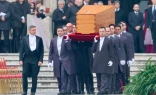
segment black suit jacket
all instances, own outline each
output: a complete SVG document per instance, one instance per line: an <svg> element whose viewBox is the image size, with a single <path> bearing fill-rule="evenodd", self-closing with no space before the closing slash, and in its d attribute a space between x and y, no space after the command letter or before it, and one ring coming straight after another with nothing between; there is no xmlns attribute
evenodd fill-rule
<svg viewBox="0 0 156 95"><path fill-rule="evenodd" d="M50 64L53 60L54 67L53 65L54 71L54 76L57 77L61 77L60 72L61 74L60 70L60 66L61 66L59 57L60 59L61 57L61 61L63 66L68 74L71 75L75 73L73 72L72 72L74 68L75 67L71 67L73 66L69 58L69 52L71 49L70 42L68 42L66 43L63 38L62 41L60 54L60 57L58 53L57 42L57 37L53 38L51 41L49 55L49 62Z"/></svg>
<svg viewBox="0 0 156 95"><path fill-rule="evenodd" d="M43 62L44 50L44 48L42 38L41 38L37 36L36 37L36 49L33 53L35 54L33 55L31 55L32 51L30 50L29 41L29 35L26 36L22 38L24 39L21 40L21 44L19 58L20 61L23 61L24 64L29 63L34 64L38 64L39 61Z"/></svg>
<svg viewBox="0 0 156 95"><path fill-rule="evenodd" d="M135 28L136 26L140 26L141 27L139 31L142 32L143 32L143 29L142 29L144 22L144 20L143 15L140 11L137 16L135 13L136 12L132 12L130 13L129 14L128 20L129 24L129 29L128 27L129 32L133 34L134 36L136 34L137 30Z"/></svg>
<svg viewBox="0 0 156 95"><path fill-rule="evenodd" d="M66 10L64 10L64 14L58 7L57 9L55 9L52 15L52 21L53 21L55 25L54 27L54 31L56 34L57 28L58 27L64 25L66 25L66 19L62 19L63 16L66 16Z"/></svg>
<svg viewBox="0 0 156 95"><path fill-rule="evenodd" d="M123 10L121 9L117 12L115 12L115 24L119 24L121 21L125 21L125 15Z"/></svg>
<svg viewBox="0 0 156 95"><path fill-rule="evenodd" d="M113 54L114 58L114 63L113 61L114 65L114 72L117 73L118 73L118 67L120 63L120 61L123 59L119 57L122 55L120 55L122 51L121 50L122 46L121 48L121 43L119 38L118 37L114 35L114 37L111 36L110 39L112 40L114 51L114 56Z"/></svg>
<svg viewBox="0 0 156 95"><path fill-rule="evenodd" d="M76 5L69 7L66 15L67 21L68 22L74 24L76 23L76 16L77 12L82 8L80 7L79 7Z"/></svg>
<svg viewBox="0 0 156 95"><path fill-rule="evenodd" d="M121 34L127 38L129 42L128 42L130 46L131 59L132 58L134 58L134 52L135 54L134 50L134 46L133 35L131 33L127 32L124 33L124 32Z"/></svg>
<svg viewBox="0 0 156 95"><path fill-rule="evenodd" d="M152 29L152 19L153 19L152 15L153 15L152 11L152 7L151 7L147 9L147 16L146 27Z"/></svg>
<svg viewBox="0 0 156 95"><path fill-rule="evenodd" d="M96 42L95 44L94 42L92 49L94 53L95 51L95 54L93 64L93 70L92 68L93 73L103 73L110 74L114 74L114 66L113 66L109 67L108 64L109 61L112 61L113 63L114 57L113 58L114 53L113 55L114 50L113 48L113 44L111 40L109 38L105 37L101 51L99 51L100 41ZM114 63L112 64L114 65Z"/></svg>

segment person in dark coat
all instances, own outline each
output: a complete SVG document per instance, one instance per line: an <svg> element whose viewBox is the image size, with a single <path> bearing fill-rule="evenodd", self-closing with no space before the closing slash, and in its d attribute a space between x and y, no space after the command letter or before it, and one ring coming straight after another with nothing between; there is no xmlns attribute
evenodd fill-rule
<svg viewBox="0 0 156 95"><path fill-rule="evenodd" d="M1 41L1 35L3 30L4 37L4 41L3 46L1 45L0 47L2 48L2 52L7 53L9 53L9 32L11 28L10 22L11 14L10 9L11 7L9 2L5 0L1 0L0 3L0 43Z"/></svg>
<svg viewBox="0 0 156 95"><path fill-rule="evenodd" d="M49 59L49 64L55 64L53 65L54 71L54 76L58 79L58 83L60 87L59 86L60 93L58 94L63 95L67 93L68 86L67 86L69 81L68 80L68 76L73 74L71 65L68 52L71 50L70 41L69 41L65 39L63 39L64 34L63 29L62 27L58 27L57 30L57 35L59 36L52 39L50 44Z"/></svg>
<svg viewBox="0 0 156 95"><path fill-rule="evenodd" d="M121 58L121 52L125 52L121 50L123 50L123 47L121 43L120 38L115 35L115 25L114 24L110 24L109 26L111 31L110 36L110 38L112 41L114 49L114 73L112 77L112 82L111 87L112 93L114 93L115 95L116 91L115 85L117 74L118 76L118 72L120 68L119 66L121 65L121 66L125 65L125 60L122 56Z"/></svg>
<svg viewBox="0 0 156 95"><path fill-rule="evenodd" d="M23 91L22 95L27 95L28 85L28 80L27 80L29 73L29 71L31 71L32 77L32 82L31 95L35 95L36 90L37 86L37 77L40 70L40 66L41 66L43 62L44 52L44 48L42 38L41 38L37 36L36 35L36 27L32 25L29 28L29 35L23 37L21 41L21 44L19 58L20 64L23 68L22 73L23 71L22 75L23 83Z"/></svg>
<svg viewBox="0 0 156 95"><path fill-rule="evenodd" d="M156 0L151 0L153 4L152 7L148 8L147 13L147 19L146 23L147 31L151 30L153 41L154 47L154 51L156 54L156 35L155 37L156 33L155 30L156 32L156 26L155 28L156 24Z"/></svg>
<svg viewBox="0 0 156 95"><path fill-rule="evenodd" d="M27 14L30 14L30 7L29 3L28 3L23 0L17 0L16 2L12 4L11 12L12 16L12 22L11 22L13 30L13 36L15 47L15 52L19 52L19 47L20 49L19 43L20 45L20 39L27 34Z"/></svg>
<svg viewBox="0 0 156 95"><path fill-rule="evenodd" d="M52 15L52 19L55 25L54 26L54 35L57 35L56 31L57 29L57 27L61 26L66 25L66 12L64 8L65 4L65 1L58 1L58 4L59 8L55 9Z"/></svg>
<svg viewBox="0 0 156 95"><path fill-rule="evenodd" d="M113 59L114 61L113 57L114 53L113 55L113 45L111 40L107 37L106 36L106 31L104 27L100 27L99 32L100 36L100 40L96 40L96 36L94 39L95 40L92 48L93 52L94 53L95 53L93 66L93 70L92 68L93 73L96 73L97 79L97 84L100 84L98 95L105 94L111 94L110 92L111 88L110 87L111 85L109 81L111 80L111 77L113 73L114 75L114 71L113 64L114 66Z"/></svg>
<svg viewBox="0 0 156 95"><path fill-rule="evenodd" d="M134 11L130 13L129 14L128 20L129 24L129 26L128 30L133 36L134 43L135 53L144 53L145 51L144 45L143 34L143 28L144 20L143 15L140 11L139 13L139 5L137 4L135 4L133 10L134 8Z"/></svg>
<svg viewBox="0 0 156 95"><path fill-rule="evenodd" d="M66 15L67 21L68 22L74 24L76 23L76 15L78 11L82 8L83 4L83 0L75 0L75 5L69 8Z"/></svg>
<svg viewBox="0 0 156 95"><path fill-rule="evenodd" d="M124 12L120 7L120 1L116 1L114 2L115 10L115 24L119 24L121 21L125 21L125 16Z"/></svg>
<svg viewBox="0 0 156 95"><path fill-rule="evenodd" d="M68 0L68 2L65 6L65 11L66 11L75 4L75 0Z"/></svg>
<svg viewBox="0 0 156 95"><path fill-rule="evenodd" d="M121 22L121 24L120 24L122 28L122 32L121 35L125 36L128 40L129 42L128 43L130 47L130 54L132 59L131 60L133 64L134 62L134 55L135 51L134 53L134 48L133 35L130 33L126 31L126 29L127 27L125 22ZM126 64L126 84L130 83L129 82L128 79L130 76L130 65L132 64Z"/></svg>
<svg viewBox="0 0 156 95"><path fill-rule="evenodd" d="M120 56L122 59L123 60L126 62L128 63L126 64L132 64L131 57L131 53L130 55L131 49L130 51L131 48L128 43L129 38L128 40L125 36L121 35L122 29L121 31L121 26L120 25L116 25L115 29L116 29L115 33L120 39L121 44L123 48L121 48L121 52L122 51ZM116 77L116 85L115 83L116 94L122 94L121 88L122 86L120 84L120 79L122 79L123 85L124 87L126 83L126 65L124 65L120 64L119 67L120 68Z"/></svg>

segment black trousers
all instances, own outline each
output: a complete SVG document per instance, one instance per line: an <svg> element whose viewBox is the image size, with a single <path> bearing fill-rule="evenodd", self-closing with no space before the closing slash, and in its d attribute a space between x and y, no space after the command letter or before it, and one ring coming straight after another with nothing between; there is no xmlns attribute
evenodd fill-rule
<svg viewBox="0 0 156 95"><path fill-rule="evenodd" d="M57 78L58 82L58 84L59 92L64 93L66 93L68 88L67 89L68 85L68 75L64 67L63 66L62 62L60 60L60 77Z"/></svg>
<svg viewBox="0 0 156 95"><path fill-rule="evenodd" d="M76 79L76 75L68 75L68 82L67 89L67 93L72 93L73 94L77 93L77 86Z"/></svg>
<svg viewBox="0 0 156 95"><path fill-rule="evenodd" d="M88 74L78 74L76 75L77 87L77 91L80 92L84 92L84 83L86 85L86 89L88 93L90 92L94 92L94 88L93 77L92 73Z"/></svg>
<svg viewBox="0 0 156 95"><path fill-rule="evenodd" d="M23 83L23 91L26 92L27 92L28 88L28 80L27 79L30 73L31 73L32 77L32 85L31 92L36 92L37 84L37 78L40 68L38 65L38 63L33 64L29 63L24 63L23 66L23 77L22 75Z"/></svg>
<svg viewBox="0 0 156 95"><path fill-rule="evenodd" d="M156 22L152 22L152 27L151 31L153 40L154 46L154 53L156 53Z"/></svg>
<svg viewBox="0 0 156 95"><path fill-rule="evenodd" d="M134 45L135 53L144 53L145 51L144 42L143 35L143 31L141 29L140 31L136 31L134 35L133 33Z"/></svg>
<svg viewBox="0 0 156 95"><path fill-rule="evenodd" d="M125 80L125 84L126 86L129 82L130 72L130 66L129 68L128 64L126 64L126 71Z"/></svg>
<svg viewBox="0 0 156 95"><path fill-rule="evenodd" d="M109 92L111 91L112 77L112 75L110 74L106 74L102 73L104 74L96 74L97 79L97 83L98 91L102 93Z"/></svg>
<svg viewBox="0 0 156 95"><path fill-rule="evenodd" d="M1 39L2 32L3 31L4 37L3 47L2 44L2 40L1 40L0 41L0 45L1 43L0 47L2 51L0 51L0 52L5 53L9 53L9 30L4 30L0 30L0 39Z"/></svg>

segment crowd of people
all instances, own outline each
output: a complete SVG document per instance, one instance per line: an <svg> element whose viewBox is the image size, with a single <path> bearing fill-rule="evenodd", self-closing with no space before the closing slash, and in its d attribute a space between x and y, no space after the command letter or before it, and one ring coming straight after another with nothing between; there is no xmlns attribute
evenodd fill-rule
<svg viewBox="0 0 156 95"><path fill-rule="evenodd" d="M30 14L35 15L39 18L45 18L44 9L40 10L41 2L38 1L34 3L35 2L28 2L25 0L16 0L16 1L11 3L6 0L0 0L0 40L0 53L8 53L12 52L17 53L19 52L20 44L20 42L23 36L25 36L27 33L27 14ZM11 32L13 37L13 45L10 44L9 36ZM4 36L4 41L2 41L2 32ZM10 51L10 47L12 47L12 51ZM12 28L13 32L13 34L11 31Z"/></svg>

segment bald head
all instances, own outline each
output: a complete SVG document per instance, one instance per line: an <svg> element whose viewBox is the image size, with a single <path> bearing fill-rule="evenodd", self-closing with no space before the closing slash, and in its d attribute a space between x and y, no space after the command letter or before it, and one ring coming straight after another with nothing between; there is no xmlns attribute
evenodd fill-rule
<svg viewBox="0 0 156 95"><path fill-rule="evenodd" d="M83 0L75 0L75 4L80 7L81 6L83 5Z"/></svg>
<svg viewBox="0 0 156 95"><path fill-rule="evenodd" d="M138 4L135 4L133 8L133 10L138 12L140 9Z"/></svg>
<svg viewBox="0 0 156 95"><path fill-rule="evenodd" d="M72 23L68 23L66 24L68 33L74 32L73 31L73 24Z"/></svg>

